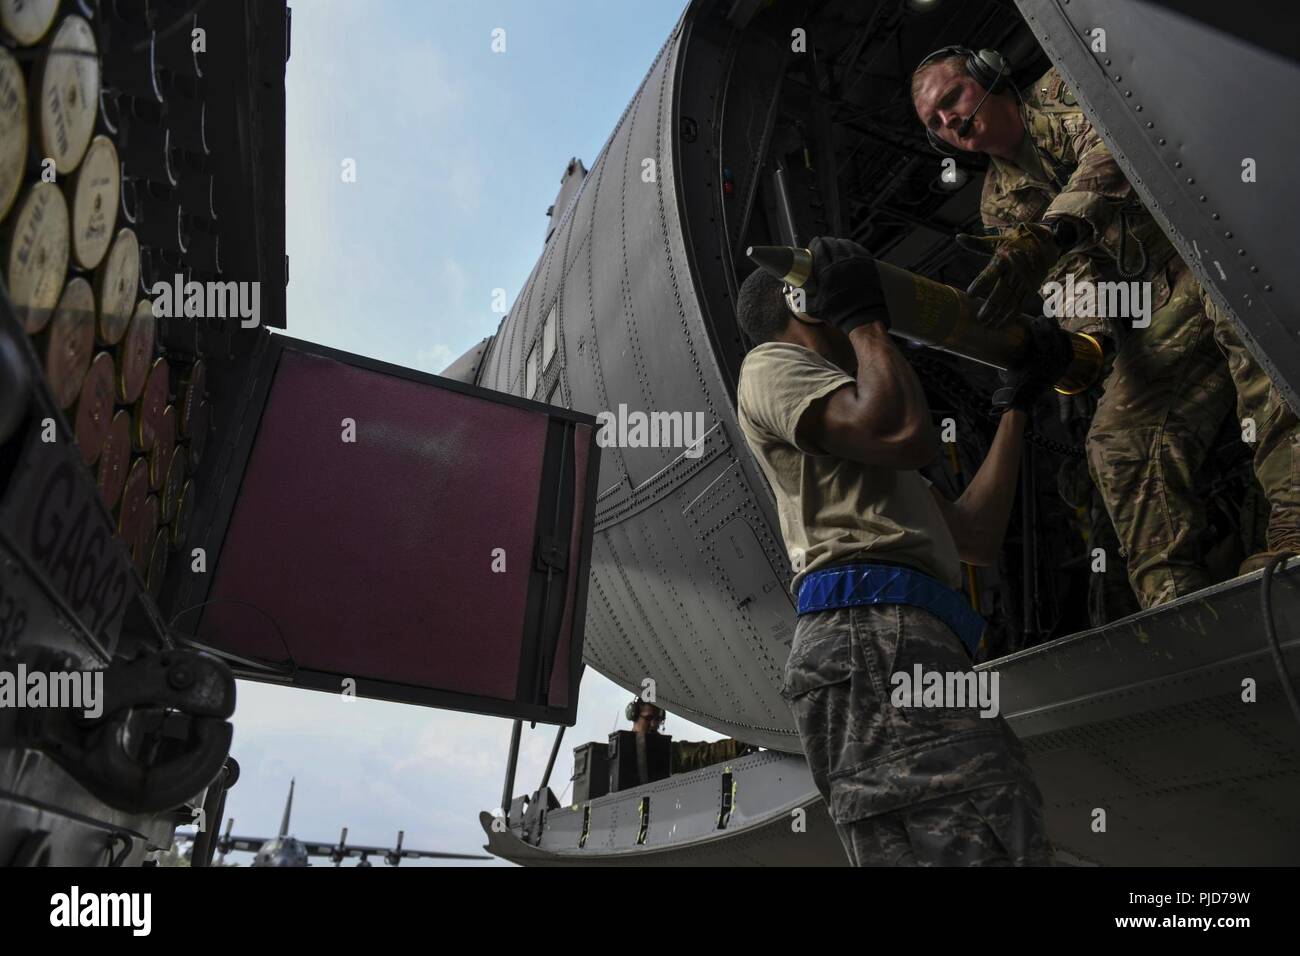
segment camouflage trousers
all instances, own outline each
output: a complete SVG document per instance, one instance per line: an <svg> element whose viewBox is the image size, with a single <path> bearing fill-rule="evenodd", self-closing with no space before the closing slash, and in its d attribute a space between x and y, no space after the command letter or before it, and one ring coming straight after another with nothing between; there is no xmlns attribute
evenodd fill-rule
<svg viewBox="0 0 1300 956"><path fill-rule="evenodd" d="M852 865L1050 865L1051 849L1045 835L1040 795L1017 738L1001 716L981 717L979 707L928 707L894 706L892 674L922 671L969 672L972 662L954 632L927 611L906 605L877 605L824 611L799 617L781 693L791 708L812 776L829 809Z"/></svg>
<svg viewBox="0 0 1300 956"><path fill-rule="evenodd" d="M1239 419L1253 422L1255 473L1272 507L1267 535L1270 550L1300 549L1300 450L1296 417L1241 341L1230 319L1214 306L1184 262L1175 256L1152 280L1152 313L1149 327L1128 330L1122 338L1087 438L1089 470L1103 497L1127 559L1130 584L1143 608L1155 606L1213 583L1203 561L1205 508L1195 493L1194 479L1234 402Z"/></svg>

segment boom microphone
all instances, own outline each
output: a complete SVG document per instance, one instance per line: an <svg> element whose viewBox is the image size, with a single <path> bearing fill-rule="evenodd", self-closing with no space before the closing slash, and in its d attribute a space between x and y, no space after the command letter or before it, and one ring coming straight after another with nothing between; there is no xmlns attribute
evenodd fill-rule
<svg viewBox="0 0 1300 956"><path fill-rule="evenodd" d="M983 104L990 94L990 91L986 90L986 92L970 115L961 123L957 130L959 138L965 138L970 132L972 128L974 118Z"/></svg>

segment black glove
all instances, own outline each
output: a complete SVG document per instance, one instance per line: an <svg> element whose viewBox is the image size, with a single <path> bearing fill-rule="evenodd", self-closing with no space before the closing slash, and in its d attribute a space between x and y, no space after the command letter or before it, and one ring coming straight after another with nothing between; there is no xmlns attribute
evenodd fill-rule
<svg viewBox="0 0 1300 956"><path fill-rule="evenodd" d="M955 237L957 244L968 251L993 255L991 260L966 290L968 295L985 299L975 316L977 321L991 328L996 328L1004 324L1009 316L1018 311L1025 298L1032 293L1037 293L1044 279L1061 254L1053 229L1043 223L1022 223L999 235L977 236L962 234Z"/></svg>
<svg viewBox="0 0 1300 956"><path fill-rule="evenodd" d="M874 260L865 248L852 241L828 237L817 237L810 242L808 248L812 256L812 273L807 288L806 313L835 326L847 335L856 327L879 321L888 329L890 325L878 269Z"/></svg>
<svg viewBox="0 0 1300 956"><path fill-rule="evenodd" d="M1001 413L1010 409L1029 410L1040 394L1058 382L1072 363L1074 354L1070 336L1056 325L1054 321L1044 316L1038 316L1030 321L1030 336L1028 346L1021 358L1001 375L1004 385L993 393L992 406L994 413Z"/></svg>

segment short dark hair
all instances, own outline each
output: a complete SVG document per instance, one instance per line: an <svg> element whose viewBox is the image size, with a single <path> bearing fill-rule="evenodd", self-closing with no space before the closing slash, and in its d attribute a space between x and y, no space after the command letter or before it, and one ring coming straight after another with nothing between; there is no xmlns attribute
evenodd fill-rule
<svg viewBox="0 0 1300 956"><path fill-rule="evenodd" d="M736 304L737 319L741 328L756 345L771 341L784 331L790 320L791 314L784 297L782 281L772 276L762 269L755 269L744 281L738 293Z"/></svg>
<svg viewBox="0 0 1300 956"><path fill-rule="evenodd" d="M942 65L956 66L965 76L972 76L967 65L967 58L965 54L954 53L950 55L923 62L915 70L912 75L910 87L912 101L914 102L919 91L924 74Z"/></svg>

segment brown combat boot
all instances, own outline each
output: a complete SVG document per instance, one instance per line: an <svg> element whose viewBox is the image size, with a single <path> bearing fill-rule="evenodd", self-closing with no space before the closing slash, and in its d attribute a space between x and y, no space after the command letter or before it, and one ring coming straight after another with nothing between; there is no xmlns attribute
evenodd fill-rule
<svg viewBox="0 0 1300 956"><path fill-rule="evenodd" d="M1238 571L1238 576L1242 576L1264 568L1274 557L1286 553L1295 558L1297 552L1279 551L1263 551L1250 556L1243 561Z"/></svg>

